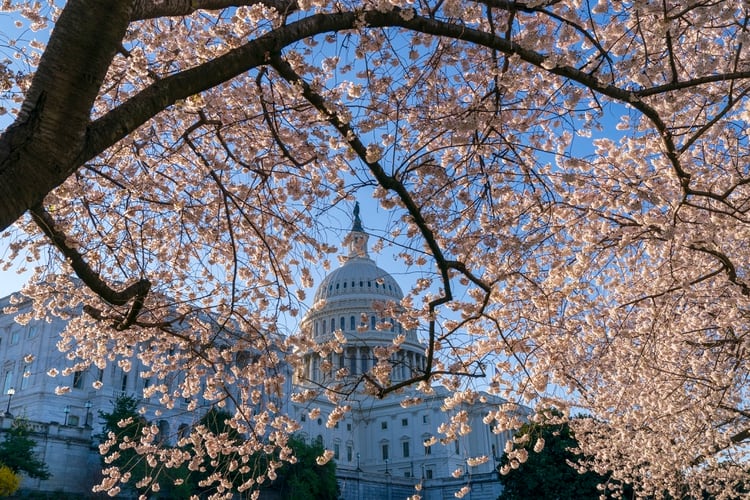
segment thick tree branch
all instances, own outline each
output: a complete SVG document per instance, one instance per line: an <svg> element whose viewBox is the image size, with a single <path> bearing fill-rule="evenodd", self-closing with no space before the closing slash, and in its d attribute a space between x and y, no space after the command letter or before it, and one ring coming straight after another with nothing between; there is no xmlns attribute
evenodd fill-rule
<svg viewBox="0 0 750 500"><path fill-rule="evenodd" d="M373 11L317 14L280 27L220 57L158 81L91 124L82 148L77 147L95 95L131 15L129 8L112 9L110 1L76 0L67 5L59 21L34 81L22 114L14 128L8 130L0 140L0 229L5 228L31 206L38 204L44 196L86 161L99 154L175 102L221 84L264 63L266 56L296 42L319 34L356 28L363 25L373 28L397 27L442 37L453 38L497 50L589 88L593 91L633 106L652 120L664 139L667 155L685 184L689 183L689 174L680 167L676 148L666 125L652 108L642 101L641 97L654 94L647 89L635 92L599 81L595 76L570 66L553 64L546 55L523 48L510 40L460 24L417 16L414 11L395 8L387 12ZM661 92L722 80L749 77L750 71L701 77L660 88ZM52 79L56 81L50 86L42 120L29 121L39 109L39 98ZM86 76L82 91L76 90L82 73ZM60 157L60 151L73 151L66 156ZM207 2L196 4L200 6L219 5ZM33 131L33 122L39 127L39 132Z"/></svg>
<svg viewBox="0 0 750 500"><path fill-rule="evenodd" d="M299 9L296 0L180 0L165 0L161 1L149 0L135 0L131 19L135 21L170 16L187 16L199 10L219 10L232 7L256 5L261 4L274 9L281 14L287 14Z"/></svg>
<svg viewBox="0 0 750 500"><path fill-rule="evenodd" d="M113 289L102 280L97 272L92 269L79 251L68 244L65 234L57 228L54 219L42 206L37 206L30 209L31 216L37 225L66 258L78 277L93 291L103 299L113 305L120 306L125 305L132 300L132 304L126 316L116 325L116 329L125 329L134 323L143 307L145 299L150 290L151 284L149 280L142 279L119 291Z"/></svg>
<svg viewBox="0 0 750 500"><path fill-rule="evenodd" d="M31 207L40 203L46 194L59 185L82 164L77 158L82 147L91 109L114 55L127 27L130 16L130 2L102 0L70 0L66 5L56 24L15 123L0 136L0 228L6 228Z"/></svg>

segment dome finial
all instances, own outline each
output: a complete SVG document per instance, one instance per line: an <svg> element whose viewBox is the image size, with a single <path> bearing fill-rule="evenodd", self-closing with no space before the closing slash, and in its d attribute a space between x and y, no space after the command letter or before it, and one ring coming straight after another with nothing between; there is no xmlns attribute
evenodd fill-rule
<svg viewBox="0 0 750 500"><path fill-rule="evenodd" d="M360 209L359 202L357 201L354 208L353 213L354 219L352 229L352 231L364 232L362 226L361 220L359 215Z"/></svg>
<svg viewBox="0 0 750 500"><path fill-rule="evenodd" d="M359 215L360 211L359 203L355 202L353 213L354 218L351 230L343 242L349 246L349 253L348 258L363 257L369 257L367 247L368 236L363 229L361 220Z"/></svg>

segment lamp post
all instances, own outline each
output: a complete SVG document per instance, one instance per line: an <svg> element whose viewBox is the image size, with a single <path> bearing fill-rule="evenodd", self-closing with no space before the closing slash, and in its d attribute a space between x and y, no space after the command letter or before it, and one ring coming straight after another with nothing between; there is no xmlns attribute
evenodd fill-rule
<svg viewBox="0 0 750 500"><path fill-rule="evenodd" d="M90 427L89 423L90 411L92 407L92 403L89 399L84 405L86 410L85 422L84 427L88 428L89 427Z"/></svg>
<svg viewBox="0 0 750 500"><path fill-rule="evenodd" d="M67 404L64 408L65 417L64 424L66 427L68 424L68 418L70 411L70 406L68 405Z"/></svg>
<svg viewBox="0 0 750 500"><path fill-rule="evenodd" d="M13 395L15 394L15 389L12 387L7 390L8 400L6 410L4 416L8 418L12 418L12 414L10 412L10 407Z"/></svg>

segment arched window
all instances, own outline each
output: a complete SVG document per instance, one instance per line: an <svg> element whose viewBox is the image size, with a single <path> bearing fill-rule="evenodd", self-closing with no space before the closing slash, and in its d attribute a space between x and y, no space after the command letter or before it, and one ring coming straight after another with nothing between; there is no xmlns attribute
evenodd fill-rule
<svg viewBox="0 0 750 500"><path fill-rule="evenodd" d="M340 320L340 328L343 332L345 329L345 317L341 317Z"/></svg>
<svg viewBox="0 0 750 500"><path fill-rule="evenodd" d="M350 319L350 330L353 331L356 329L355 322L355 316L351 316Z"/></svg>
<svg viewBox="0 0 750 500"><path fill-rule="evenodd" d="M314 323L314 332L315 336L318 336L319 334L319 324L316 320Z"/></svg>
<svg viewBox="0 0 750 500"><path fill-rule="evenodd" d="M375 316L371 316L370 319L370 328L371 330L375 330L376 324L376 320Z"/></svg>
<svg viewBox="0 0 750 500"><path fill-rule="evenodd" d="M331 318L330 327L330 332L333 333L335 329L335 319L333 318Z"/></svg>

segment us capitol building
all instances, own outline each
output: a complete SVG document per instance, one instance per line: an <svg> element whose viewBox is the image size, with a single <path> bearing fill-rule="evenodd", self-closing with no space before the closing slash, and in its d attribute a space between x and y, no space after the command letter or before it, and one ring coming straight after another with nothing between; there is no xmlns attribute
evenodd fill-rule
<svg viewBox="0 0 750 500"><path fill-rule="evenodd" d="M321 344L336 339L341 347L322 359L315 349L303 354L303 368L290 378L295 390L302 388L320 389L337 384L352 388L346 403L353 409L331 429L325 423L335 406L322 396L305 404L284 400L288 413L302 425L299 434L308 442L317 441L333 452L342 500L405 499L417 493L425 500L453 499L456 491L467 485L471 488L464 498L476 500L496 500L501 491L496 469L509 433L495 434L483 420L488 411L504 403L500 398L480 392L476 404L446 410L442 402L450 394L443 386L435 386L429 395L412 389L380 399L366 394L361 375L369 372L377 362L374 350L391 346L396 335L404 336L399 350L390 359L392 384L407 379L425 367L425 349L415 330L402 327L394 318L382 317L385 303L399 304L404 295L397 281L368 255L368 234L363 230L357 205L351 230L343 241L348 252L340 267L326 276L315 293L314 302L323 306L312 309L301 321L300 332ZM10 427L15 416L29 420L37 444L36 453L47 463L52 476L47 480L24 478L21 487L25 491L62 492L87 497L101 467L95 435L101 430L97 412L111 412L114 396L125 394L142 397L145 382L136 376L142 369L135 358L129 374L112 362L104 371L94 368L65 377L50 378L46 372L66 366L65 356L55 348L59 333L64 327L63 320L33 321L24 326L16 324L10 315L0 315L0 366L4 401L0 398L0 434ZM164 410L157 424L162 433L173 438L187 426L197 423L196 414L175 408L172 412ZM471 432L443 445L438 428L457 411L466 411ZM419 397L419 402L402 408L400 401L409 396ZM64 395L55 395L56 385L68 385L72 389ZM467 459L485 455L489 459L478 465ZM10 305L10 297L0 299L0 308ZM92 383L98 380L104 387L94 391ZM320 415L309 410L320 408Z"/></svg>

